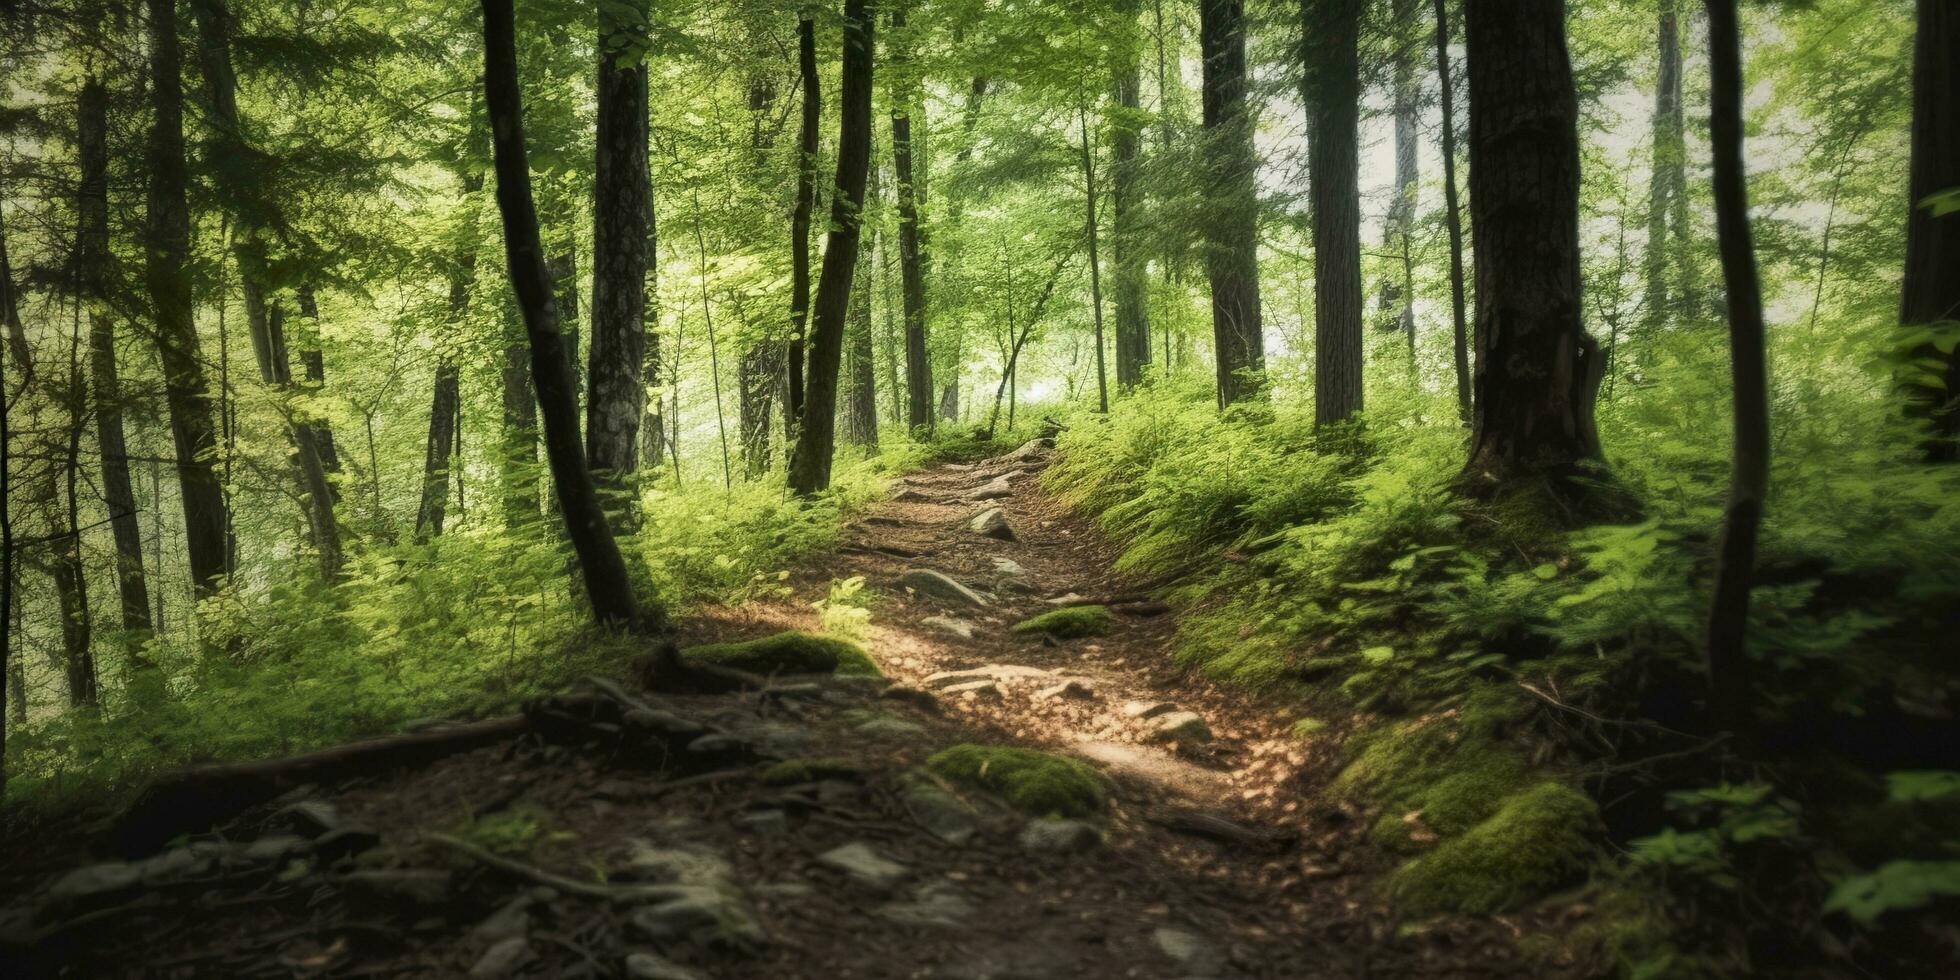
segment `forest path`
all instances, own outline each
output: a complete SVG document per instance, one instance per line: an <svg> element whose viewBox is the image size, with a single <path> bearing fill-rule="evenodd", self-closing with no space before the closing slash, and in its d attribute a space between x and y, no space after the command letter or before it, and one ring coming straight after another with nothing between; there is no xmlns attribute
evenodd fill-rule
<svg viewBox="0 0 1960 980"><path fill-rule="evenodd" d="M762 693L675 696L595 682L527 708L533 734L413 769L310 784L145 860L82 866L32 886L30 905L0 909L0 968L12 912L46 933L24 975L202 976L625 977L671 980L766 978L1001 980L1128 978L1508 977L1526 974L1503 923L1455 921L1404 927L1380 895L1380 862L1361 843L1367 820L1317 794L1338 761L1333 739L1293 739L1295 710L1212 684L1173 662L1174 616L1113 570L1115 550L1089 522L1040 490L1049 450L1037 444L976 466L946 464L911 476L849 525L836 552L789 574L776 597L704 612L681 623L685 643L726 642L817 626L815 602L855 575L877 592L862 641L888 677L780 676ZM1107 776L1108 805L1084 821L1029 820L990 795L942 780L923 764L934 752L959 743L1036 748L1092 760ZM1010 628L1072 596L1121 599L1106 635L1045 642ZM976 532L973 519L998 507L1015 540ZM803 765L749 766L744 745ZM939 573L974 587L971 601L920 573ZM677 724L696 734L636 739L635 731ZM1130 708L1169 702L1188 715Z"/></svg>

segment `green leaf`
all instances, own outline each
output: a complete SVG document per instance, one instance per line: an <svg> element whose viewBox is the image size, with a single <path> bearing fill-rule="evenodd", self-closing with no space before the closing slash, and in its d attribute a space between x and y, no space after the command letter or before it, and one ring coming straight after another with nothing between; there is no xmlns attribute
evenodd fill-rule
<svg viewBox="0 0 1960 980"><path fill-rule="evenodd" d="M1868 874L1851 877L1839 883L1825 902L1824 909L1828 912L1843 912L1862 924L1871 924L1886 912L1922 908L1940 896L1960 896L1960 861L1927 862L1923 861L1893 861Z"/></svg>
<svg viewBox="0 0 1960 980"><path fill-rule="evenodd" d="M1887 775L1888 793L1889 799L1895 802L1924 802L1940 800L1960 795L1960 773L1948 771L1919 770L1894 772Z"/></svg>

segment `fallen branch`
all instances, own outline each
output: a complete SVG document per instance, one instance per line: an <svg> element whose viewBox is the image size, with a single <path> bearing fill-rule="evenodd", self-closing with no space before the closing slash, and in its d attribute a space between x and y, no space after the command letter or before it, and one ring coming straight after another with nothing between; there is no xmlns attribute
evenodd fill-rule
<svg viewBox="0 0 1960 980"><path fill-rule="evenodd" d="M347 743L298 755L241 763L200 766L166 774L150 784L108 828L108 846L129 858L151 853L181 834L201 832L255 805L264 803L300 785L325 782L353 775L370 775L398 767L420 765L514 737L530 729L530 722L521 715Z"/></svg>
<svg viewBox="0 0 1960 980"><path fill-rule="evenodd" d="M625 886L588 882L556 874L519 861L501 856L457 838L442 833L426 833L422 839L457 852L483 865L565 893L602 901L636 903L671 900L688 894L685 888L668 885L639 885Z"/></svg>

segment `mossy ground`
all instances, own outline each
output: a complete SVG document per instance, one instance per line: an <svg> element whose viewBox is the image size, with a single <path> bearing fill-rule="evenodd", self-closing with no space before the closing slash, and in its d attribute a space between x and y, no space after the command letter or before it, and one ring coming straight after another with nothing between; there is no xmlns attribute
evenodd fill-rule
<svg viewBox="0 0 1960 980"><path fill-rule="evenodd" d="M1011 629L1013 633L1021 635L1044 635L1058 639L1075 639L1106 635L1115 625L1114 617L1104 605L1084 605L1058 609L1029 618L1014 625Z"/></svg>
<svg viewBox="0 0 1960 980"><path fill-rule="evenodd" d="M1489 914L1504 911L1580 877L1595 858L1598 815L1596 804L1584 792L1548 779L1508 798L1492 816L1400 868L1391 879L1391 890L1403 909L1416 914L1451 912Z"/></svg>
<svg viewBox="0 0 1960 980"><path fill-rule="evenodd" d="M929 769L949 780L994 793L1018 810L1036 816L1085 817L1101 810L1105 803L1106 789L1102 775L1090 764L1033 750L966 743L950 747L927 759Z"/></svg>
<svg viewBox="0 0 1960 980"><path fill-rule="evenodd" d="M1367 799L1384 810L1372 834L1376 843L1391 850L1409 852L1419 843L1409 836L1414 827L1425 827L1447 841L1494 815L1505 799L1527 786L1527 764L1516 748L1502 738L1501 732L1515 709L1510 702L1493 698L1471 698L1463 708L1397 724L1385 725L1355 739L1355 755L1333 784L1336 794ZM1420 812L1419 824L1403 819L1411 812Z"/></svg>
<svg viewBox="0 0 1960 980"><path fill-rule="evenodd" d="M867 653L856 644L846 640L799 631L787 631L770 636L741 642L702 645L683 650L683 656L704 662L757 674L804 674L831 673L855 675L879 675L881 671Z"/></svg>

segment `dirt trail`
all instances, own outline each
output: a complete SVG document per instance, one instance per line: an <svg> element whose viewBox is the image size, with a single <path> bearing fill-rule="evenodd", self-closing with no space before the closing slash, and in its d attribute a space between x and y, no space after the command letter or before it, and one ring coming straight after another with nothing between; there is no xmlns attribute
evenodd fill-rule
<svg viewBox="0 0 1960 980"><path fill-rule="evenodd" d="M946 465L913 476L853 523L837 553L792 575L785 598L702 615L682 625L689 642L742 639L816 624L810 603L855 574L880 592L864 642L892 683L779 677L775 694L646 699L662 710L728 727L772 756L842 758L801 778L771 785L740 769L675 780L613 752L527 742L460 755L421 770L296 793L377 842L337 865L321 843L278 873L231 872L144 887L109 935L66 933L41 951L83 976L478 976L708 978L937 978L977 980L1068 978L1522 976L1502 927L1488 923L1399 928L1381 898L1357 813L1317 799L1335 749L1289 737L1295 713L1210 684L1173 663L1174 616L1150 603L1117 604L1114 628L1102 637L1046 642L1010 633L1011 625L1068 597L1131 598L1138 585L1111 571L1114 551L1092 526L1038 489L1047 452L1033 448L977 466ZM1112 780L1110 807L1089 832L1030 842L1024 818L988 798L922 774L930 753L959 742L1032 746L1094 760ZM431 835L500 819L529 836L503 867L431 843ZM582 882L664 882L658 907L619 894L611 902L524 880L539 868ZM940 572L980 592L984 607L936 598L899 586L901 576L920 569ZM274 840L293 819L268 806L226 828L231 839ZM1136 717L1137 705L1170 702L1202 720L1167 742L1154 733L1172 714ZM936 673L1011 666L962 694ZM969 522L998 506L1017 540L976 534Z"/></svg>

